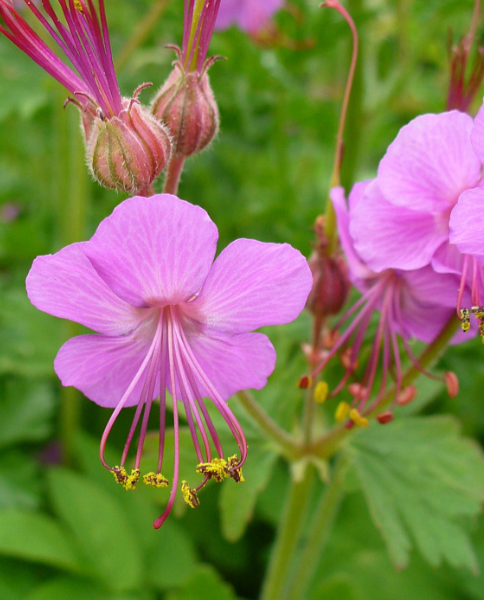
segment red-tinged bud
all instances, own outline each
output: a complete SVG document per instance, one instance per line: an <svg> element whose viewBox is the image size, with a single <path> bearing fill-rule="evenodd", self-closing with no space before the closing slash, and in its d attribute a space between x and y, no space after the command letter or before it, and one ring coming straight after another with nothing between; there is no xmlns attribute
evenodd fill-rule
<svg viewBox="0 0 484 600"><path fill-rule="evenodd" d="M415 398L417 394L417 391L414 385L409 385L402 390L399 395L396 401L397 405L403 406L408 404L412 402Z"/></svg>
<svg viewBox="0 0 484 600"><path fill-rule="evenodd" d="M119 115L108 119L100 112L93 121L86 150L87 160L93 176L100 184L107 188L136 194L146 189L163 170L170 156L171 142L168 130L134 99L123 99L123 109Z"/></svg>
<svg viewBox="0 0 484 600"><path fill-rule="evenodd" d="M380 424L384 425L390 422L394 419L394 416L389 410L378 415L376 418Z"/></svg>
<svg viewBox="0 0 484 600"><path fill-rule="evenodd" d="M447 389L448 394L450 398L454 398L458 394L459 390L459 382L457 376L454 372L449 371L445 373L445 382Z"/></svg>
<svg viewBox="0 0 484 600"><path fill-rule="evenodd" d="M308 261L313 277L313 286L306 303L306 308L315 316L321 318L331 315L338 314L341 310L347 298L350 286L347 267L341 255L328 255L328 241L324 231L324 217L317 217L314 227L317 240L314 251Z"/></svg>
<svg viewBox="0 0 484 600"><path fill-rule="evenodd" d="M302 375L304 376L301 376L297 383L297 387L303 389L307 389L307 388L312 386L313 382L313 378L311 376L307 375Z"/></svg>
<svg viewBox="0 0 484 600"><path fill-rule="evenodd" d="M324 332L322 339L322 347L327 350L329 350L333 348L333 347L337 342L340 336L339 332L335 330L333 331L328 331Z"/></svg>
<svg viewBox="0 0 484 600"><path fill-rule="evenodd" d="M341 352L340 357L341 362L344 368L350 371L355 370L358 366L358 362L353 356L353 348L347 348Z"/></svg>
<svg viewBox="0 0 484 600"><path fill-rule="evenodd" d="M180 60L174 62L174 69L159 91L152 104L151 111L154 116L167 126L172 136L174 154L187 157L203 150L211 143L218 131L219 125L219 111L209 81L207 71L217 58L208 59L200 72L185 70ZM176 49L178 56L180 50Z"/></svg>
<svg viewBox="0 0 484 600"><path fill-rule="evenodd" d="M348 385L348 390L351 395L354 399L359 399L363 397L367 392L366 388L361 384L356 382Z"/></svg>

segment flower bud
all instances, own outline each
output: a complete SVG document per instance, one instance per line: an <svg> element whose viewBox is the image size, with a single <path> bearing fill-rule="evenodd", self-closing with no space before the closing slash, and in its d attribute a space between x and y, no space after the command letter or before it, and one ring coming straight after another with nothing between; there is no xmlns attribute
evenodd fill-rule
<svg viewBox="0 0 484 600"><path fill-rule="evenodd" d="M350 286L349 285L347 267L341 255L328 256L328 243L324 231L324 218L320 217L316 220L315 227L317 241L315 249L308 262L313 276L313 286L306 303L306 308L315 316L321 318L339 313L347 298Z"/></svg>
<svg viewBox="0 0 484 600"><path fill-rule="evenodd" d="M146 189L163 170L170 156L171 148L170 137L165 127L134 99L123 99L123 109L119 115L107 119L100 111L92 124L86 150L87 162L93 176L104 187L134 194L139 193Z"/></svg>
<svg viewBox="0 0 484 600"><path fill-rule="evenodd" d="M159 91L152 104L151 112L158 119L167 126L172 136L174 154L186 157L199 152L208 146L218 132L219 122L219 111L209 81L207 70L214 61L213 57L207 61L201 72L195 71L186 71L179 60L174 62L174 69Z"/></svg>

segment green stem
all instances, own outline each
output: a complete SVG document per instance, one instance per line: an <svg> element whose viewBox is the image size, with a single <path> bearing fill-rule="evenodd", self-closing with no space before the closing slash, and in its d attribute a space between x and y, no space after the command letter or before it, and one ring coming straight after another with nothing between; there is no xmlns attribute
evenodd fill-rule
<svg viewBox="0 0 484 600"><path fill-rule="evenodd" d="M313 481L314 468L308 466L301 481L291 480L290 487L286 503L269 564L261 595L260 600L281 600L289 567L294 558L300 537L300 532L306 513L306 507Z"/></svg>
<svg viewBox="0 0 484 600"><path fill-rule="evenodd" d="M125 65L129 59L134 53L143 43L157 24L168 4L168 0L161 0L155 2L149 11L145 16L135 27L131 37L116 57L116 70L119 72Z"/></svg>
<svg viewBox="0 0 484 600"><path fill-rule="evenodd" d="M444 351L452 338L460 326L460 321L455 313L449 320L439 335L420 355L417 359L417 361L421 367L426 368L436 360ZM315 440L306 450L307 454L315 455L324 458L328 458L335 454L335 453L345 438L352 432L342 425L335 427L318 440ZM393 403L395 394L395 386L393 386L384 396L377 406L372 410L364 413L364 416L371 417L379 413ZM413 365L407 369L402 378L401 389L413 382L421 373L417 367Z"/></svg>
<svg viewBox="0 0 484 600"><path fill-rule="evenodd" d="M62 246L81 241L86 236L86 216L88 200L87 187L87 177L85 165L83 140L79 128L79 116L76 110L71 108L64 111L59 106L56 110L55 116L56 140L57 145L56 180L57 213L59 216L60 242ZM60 421L60 437L64 462L71 465L74 461L74 446L80 426L81 414L81 394L75 389L71 387L61 387ZM65 335L69 338L80 334L80 328L77 323L65 322Z"/></svg>
<svg viewBox="0 0 484 600"><path fill-rule="evenodd" d="M329 538L344 492L344 483L347 470L347 459L340 455L334 468L331 479L316 510L315 517L310 527L310 533L302 552L299 553L299 560L296 570L291 579L290 585L285 587L284 599L293 600L300 600L306 598L308 590L318 566L324 548Z"/></svg>
<svg viewBox="0 0 484 600"><path fill-rule="evenodd" d="M168 164L163 187L163 193L167 193L176 195L177 194L181 176L185 160L185 157L181 155L173 154Z"/></svg>
<svg viewBox="0 0 484 600"><path fill-rule="evenodd" d="M300 454L298 442L294 438L279 427L267 414L248 391L239 391L237 396L241 404L247 413L259 428L263 432L278 445L283 454L290 458Z"/></svg>

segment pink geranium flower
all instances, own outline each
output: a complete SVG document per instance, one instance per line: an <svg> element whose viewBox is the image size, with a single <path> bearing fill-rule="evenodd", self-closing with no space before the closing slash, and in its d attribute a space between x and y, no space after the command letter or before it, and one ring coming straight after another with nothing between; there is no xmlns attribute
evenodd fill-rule
<svg viewBox="0 0 484 600"><path fill-rule="evenodd" d="M164 488L169 483L162 474L165 435L166 389L173 397L175 452L172 489L166 510L153 524L157 528L162 525L173 505L179 479L179 403L183 405L198 459L197 471L204 477L196 490L183 481L182 490L186 501L193 507L198 503L196 492L211 478L241 477L240 469L246 458L247 446L243 431L227 404L227 399L241 389L263 387L275 364L275 350L266 335L250 332L264 325L286 323L293 320L303 308L312 284L312 278L306 259L288 244L273 244L244 239L233 242L213 262L218 235L217 228L203 209L166 194L147 198L135 197L124 202L102 223L90 241L71 245L52 255L37 257L27 278L28 296L36 307L55 316L74 320L99 333L74 337L61 348L53 364L64 386L73 385L99 405L114 409L101 441L101 461L128 490L134 488L140 476L143 446L153 400L160 396L160 424L158 470L144 475L144 483ZM137 408L119 466L108 466L104 458L104 449L111 429L121 410L129 405ZM210 398L225 420L239 448L240 457L224 458L223 448L202 398ZM129 476L125 467L130 446L144 410L134 465ZM217 456L212 455L211 441Z"/></svg>
<svg viewBox="0 0 484 600"><path fill-rule="evenodd" d="M452 211L462 193L481 184L483 152L476 154L475 130L472 117L455 110L440 114L429 114L418 117L401 129L380 163L376 180L366 190L364 199L355 210L351 225L351 233L357 250L371 269L378 272L391 268L411 270L430 265L439 272L455 273L461 275L461 284L454 300L461 315L464 294L470 289L474 304L482 295L482 275L476 276L480 267L468 256L463 256L449 238L449 222Z"/></svg>
<svg viewBox="0 0 484 600"><path fill-rule="evenodd" d="M284 6L284 0L223 0L221 4L215 27L219 30L224 30L232 25L236 25L241 29L252 35L256 35L268 25L272 16Z"/></svg>
<svg viewBox="0 0 484 600"><path fill-rule="evenodd" d="M338 411L339 416L345 418L349 412L350 419L357 424L366 424L360 413L366 408L370 397L374 398L370 410L376 407L386 393L390 378L394 379L396 388L394 402L408 400L409 390L403 390L403 382L399 343L399 337L410 360L427 376L435 378L420 366L409 345L409 339L414 338L424 342L431 342L440 332L452 315L459 280L455 275L437 273L429 266L410 271L387 269L379 273L372 271L358 253L351 235L353 217L360 206L364 205L367 191L375 182L367 181L355 185L349 196L349 208L346 203L343 188L334 188L330 193L337 216L341 244L347 259L350 278L357 289L362 293L362 297L337 323L334 332L342 330L331 349L312 374L316 376L337 353L342 353L345 375L329 396L337 395L350 380L354 379L361 359L359 355L375 311L379 312L378 324L369 357L365 362L363 376L348 386L348 390L353 397L353 402L346 412ZM380 384L375 383L380 368ZM382 422L386 422L389 414L385 414Z"/></svg>

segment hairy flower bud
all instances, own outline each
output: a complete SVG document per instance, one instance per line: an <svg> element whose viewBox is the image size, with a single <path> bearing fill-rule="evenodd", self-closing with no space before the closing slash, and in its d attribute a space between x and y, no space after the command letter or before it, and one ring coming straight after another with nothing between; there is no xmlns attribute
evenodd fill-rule
<svg viewBox="0 0 484 600"><path fill-rule="evenodd" d="M349 290L349 283L346 264L341 255L329 256L327 250L328 245L324 230L324 217L318 217L315 224L315 230L317 238L317 243L315 249L308 262L313 276L313 286L307 301L306 308L314 315L321 318L339 313L347 298Z"/></svg>
<svg viewBox="0 0 484 600"><path fill-rule="evenodd" d="M173 140L173 153L186 157L201 151L209 145L217 133L219 125L219 111L209 81L207 71L216 58L208 59L200 72L185 70L180 60L174 61L174 69L154 99L151 110L153 115L169 128Z"/></svg>
<svg viewBox="0 0 484 600"><path fill-rule="evenodd" d="M93 121L86 147L87 162L93 176L104 187L134 194L141 192L148 187L164 168L170 156L171 142L168 130L134 99L123 99L123 109L119 115L107 119L100 111Z"/></svg>

